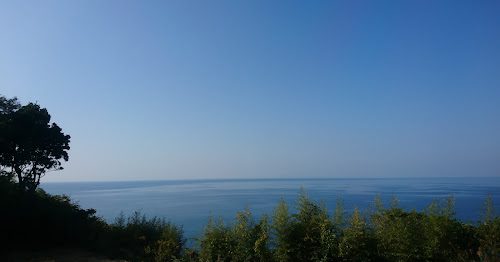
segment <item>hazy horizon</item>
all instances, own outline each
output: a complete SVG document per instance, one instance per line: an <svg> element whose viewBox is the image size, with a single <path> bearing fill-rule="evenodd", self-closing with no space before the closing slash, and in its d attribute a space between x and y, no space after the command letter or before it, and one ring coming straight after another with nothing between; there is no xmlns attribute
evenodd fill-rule
<svg viewBox="0 0 500 262"><path fill-rule="evenodd" d="M301 1L279 2L254 1L246 2L216 1L212 2L158 1L1 1L0 10L0 94L9 97L17 96L22 103L37 102L48 109L53 119L71 138L70 158L62 171L48 173L41 181L90 181L290 178L481 177L500 176L500 1L401 1L367 2L337 1L305 2Z"/></svg>
<svg viewBox="0 0 500 262"><path fill-rule="evenodd" d="M261 178L263 177L241 178L195 178L151 179L142 179L120 180L53 180L41 181L42 187L48 183L50 184L55 183L113 183L154 182L156 181L161 182L187 182L194 181L192 182L208 181L206 182L215 181L213 182L222 181L258 181L291 180L300 181L323 180L371 180L369 179L378 180L402 180L409 179L409 180L430 178L439 179L451 179L455 178L460 179L481 178L490 179L499 179L500 176L484 176L480 177L474 176L450 176L446 177L442 176L407 176L403 177L399 176L387 177L340 177L330 176L328 177L269 177Z"/></svg>

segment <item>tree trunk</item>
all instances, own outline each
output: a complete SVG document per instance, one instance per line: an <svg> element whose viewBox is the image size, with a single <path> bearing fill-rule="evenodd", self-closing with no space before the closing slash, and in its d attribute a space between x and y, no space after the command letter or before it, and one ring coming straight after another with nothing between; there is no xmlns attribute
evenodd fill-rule
<svg viewBox="0 0 500 262"><path fill-rule="evenodd" d="M25 182L22 176L22 170L18 166L14 166L14 172L16 173L18 181L18 183L20 190L24 191L26 189L25 186Z"/></svg>

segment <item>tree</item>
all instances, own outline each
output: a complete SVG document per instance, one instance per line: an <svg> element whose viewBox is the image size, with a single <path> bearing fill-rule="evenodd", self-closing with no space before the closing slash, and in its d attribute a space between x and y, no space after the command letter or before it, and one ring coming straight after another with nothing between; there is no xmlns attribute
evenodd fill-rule
<svg viewBox="0 0 500 262"><path fill-rule="evenodd" d="M364 218L361 215L358 209L356 208L353 213L351 217L349 227L345 229L342 239L339 246L340 255L342 256L344 261L371 261L370 256L374 253L371 247L370 243L371 241L366 222Z"/></svg>
<svg viewBox="0 0 500 262"><path fill-rule="evenodd" d="M498 261L500 252L500 217L496 216L494 206L492 195L488 195L484 205L484 212L482 220L478 228L478 234L480 246L478 252L478 254L483 261Z"/></svg>
<svg viewBox="0 0 500 262"><path fill-rule="evenodd" d="M234 239L232 235L231 228L225 225L222 219L214 220L211 216L205 228L202 236L200 240L200 261L206 261L227 262L232 261L231 254L235 247L235 243Z"/></svg>
<svg viewBox="0 0 500 262"><path fill-rule="evenodd" d="M289 237L291 226L291 218L289 212L288 206L284 200L285 199L281 199L274 211L273 217L273 221L272 226L274 238L273 239L275 251L274 253L276 261L280 262L289 261L290 259L290 246Z"/></svg>
<svg viewBox="0 0 500 262"><path fill-rule="evenodd" d="M244 209L246 210L237 213L235 224L233 226L231 232L234 243L234 249L231 255L231 261L269 261L271 258L271 253L269 249L269 225L267 216L263 216L258 222L255 222L249 209Z"/></svg>
<svg viewBox="0 0 500 262"><path fill-rule="evenodd" d="M7 97L0 96L0 116L4 116L15 111L15 110L19 109L20 105L16 97L9 99L5 98Z"/></svg>
<svg viewBox="0 0 500 262"><path fill-rule="evenodd" d="M18 102L16 98L8 99L2 96L0 100L0 175L9 177L11 179L16 179L21 190L35 191L40 183L40 179L49 171L63 169L61 165L61 160L68 161L69 157L68 155L70 136L63 133L61 128L55 123L50 123L51 117L46 109L36 104L32 103L22 106Z"/></svg>

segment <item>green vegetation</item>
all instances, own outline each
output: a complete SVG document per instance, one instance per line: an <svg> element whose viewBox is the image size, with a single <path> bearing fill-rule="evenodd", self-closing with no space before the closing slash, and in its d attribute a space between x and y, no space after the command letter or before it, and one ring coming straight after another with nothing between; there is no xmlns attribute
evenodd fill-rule
<svg viewBox="0 0 500 262"><path fill-rule="evenodd" d="M137 212L127 218L120 216L115 223L109 224L95 215L95 210L81 208L66 196L53 196L38 188L35 192L20 190L17 184L0 176L0 209L2 213L0 220L0 229L2 241L0 248L0 261L3 261L2 255L7 256L11 253L39 252L45 250L66 248L71 249L81 249L112 258L123 258L133 261L169 261L174 257L179 257L185 252L182 228L157 218L147 218Z"/></svg>
<svg viewBox="0 0 500 262"><path fill-rule="evenodd" d="M309 199L305 193L300 194L293 214L284 200L279 202L272 216L263 216L259 219L254 218L248 209L238 213L233 223L227 224L220 219L210 218L195 248L187 248L181 227L155 217L149 219L137 212L128 217L121 215L112 223L108 224L95 215L95 211L82 209L65 196L52 196L39 189L34 192L23 191L12 181L0 179L0 207L3 212L0 225L3 241L0 253L6 255L10 253L39 251L54 248L78 248L104 257L134 261L500 261L500 217L495 216L491 197L486 200L484 218L476 224L466 224L453 217L453 199L433 202L422 212L403 210L394 203L386 209L378 197L374 201L373 209L364 213L356 209L350 214L345 214L341 200L331 215L324 206Z"/></svg>
<svg viewBox="0 0 500 262"><path fill-rule="evenodd" d="M63 133L61 128L55 123L50 123L51 117L46 109L41 107L37 104L31 103L21 106L16 98L8 99L0 95L0 175L12 179L17 179L18 185L22 190L35 191L39 185L41 177L45 175L47 171L59 170L63 169L61 165L61 160L68 161L69 157L68 155L70 136Z"/></svg>

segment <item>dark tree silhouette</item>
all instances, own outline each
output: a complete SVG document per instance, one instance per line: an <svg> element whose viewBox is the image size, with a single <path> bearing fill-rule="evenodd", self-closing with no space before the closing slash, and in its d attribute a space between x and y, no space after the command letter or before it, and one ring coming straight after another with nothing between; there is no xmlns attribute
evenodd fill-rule
<svg viewBox="0 0 500 262"><path fill-rule="evenodd" d="M61 128L55 123L50 123L51 117L46 109L36 104L32 103L22 106L18 102L16 98L8 99L4 97L0 97L0 165L1 171L0 175L9 177L11 179L17 179L20 188L24 190L33 191L37 188L40 183L40 179L45 175L47 171L62 169L61 160L68 161L68 155L70 136L63 133Z"/></svg>

